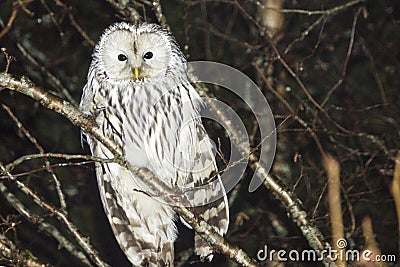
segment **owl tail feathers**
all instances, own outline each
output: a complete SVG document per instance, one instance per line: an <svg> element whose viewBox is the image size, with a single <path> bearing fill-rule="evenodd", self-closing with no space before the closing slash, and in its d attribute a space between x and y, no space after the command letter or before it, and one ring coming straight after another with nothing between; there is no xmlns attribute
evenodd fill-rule
<svg viewBox="0 0 400 267"><path fill-rule="evenodd" d="M174 243L172 242L169 243L164 245L161 251L157 254L161 256L158 259L157 266L173 267L174 265Z"/></svg>
<svg viewBox="0 0 400 267"><path fill-rule="evenodd" d="M201 261L206 261L211 262L211 259L212 261L214 254L213 256L214 251L202 237L196 233L195 236L195 250L196 254L200 256Z"/></svg>
<svg viewBox="0 0 400 267"><path fill-rule="evenodd" d="M226 197L213 203L203 206L195 208L195 213L199 214L216 232L223 236L227 231L229 223L229 214ZM215 252L205 240L197 233L195 233L195 251L202 261L206 260L210 262L213 258L213 253Z"/></svg>
<svg viewBox="0 0 400 267"><path fill-rule="evenodd" d="M173 242L165 244L162 248L160 252L153 251L152 250L150 255L145 255L144 258L140 264L141 265L133 265L131 266L136 266L157 267L173 267L174 265L174 246Z"/></svg>

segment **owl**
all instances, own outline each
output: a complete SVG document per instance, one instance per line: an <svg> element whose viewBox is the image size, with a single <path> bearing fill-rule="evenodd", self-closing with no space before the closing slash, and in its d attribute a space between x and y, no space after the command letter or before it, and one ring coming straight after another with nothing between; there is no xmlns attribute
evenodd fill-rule
<svg viewBox="0 0 400 267"><path fill-rule="evenodd" d="M80 104L80 111L93 117L105 136L114 140L122 149L125 160L131 165L151 171L157 179L177 194L175 203L171 203L156 195L147 184L124 167L116 163L96 163L96 174L102 203L115 237L127 257L133 266L174 266L174 242L177 236L176 224L179 217L173 210L173 205L181 205L178 199L186 199L186 203L198 218L206 221L221 235L226 233L229 222L229 211L225 190L217 170L213 146L204 128L200 115L204 103L188 79L186 61L174 37L167 31L156 24L144 23L132 24L121 22L112 25L105 30L94 50ZM93 137L86 134L86 140L93 155L105 159L110 159L114 157L108 149ZM210 246L196 233L194 242L196 254L203 260L211 260L214 252Z"/></svg>

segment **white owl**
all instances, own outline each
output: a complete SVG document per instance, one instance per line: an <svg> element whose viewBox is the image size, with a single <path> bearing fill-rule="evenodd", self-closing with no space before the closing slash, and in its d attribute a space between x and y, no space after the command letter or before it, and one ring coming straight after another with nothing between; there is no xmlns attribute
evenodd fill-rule
<svg viewBox="0 0 400 267"><path fill-rule="evenodd" d="M172 35L157 24L130 24L122 22L113 25L106 29L95 48L79 109L93 117L105 135L115 140L123 148L125 159L132 165L150 170L158 179L190 201L196 216L205 220L222 235L226 233L229 221L228 207L225 191L218 175L211 143L204 129L199 113L203 103L198 94L189 82L186 72L186 61ZM144 183L125 168L115 163L96 163L96 172L102 202L115 236L121 248L134 266L174 266L174 244L177 234L175 223L176 216L170 203L163 202L153 196L151 191ZM88 135L87 140L93 155L103 158L114 158L109 150L94 138ZM203 258L211 260L213 251L201 237L195 235L195 252ZM196 190L201 185L209 185L203 190Z"/></svg>

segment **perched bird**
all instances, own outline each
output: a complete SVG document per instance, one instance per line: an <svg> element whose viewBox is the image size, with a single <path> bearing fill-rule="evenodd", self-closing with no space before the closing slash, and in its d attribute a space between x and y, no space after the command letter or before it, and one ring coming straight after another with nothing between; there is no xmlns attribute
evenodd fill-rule
<svg viewBox="0 0 400 267"><path fill-rule="evenodd" d="M218 174L212 144L204 128L199 114L204 105L203 101L190 83L186 71L186 61L173 36L159 25L147 23L130 24L121 22L112 25L105 30L94 50L87 78L80 104L81 111L93 117L106 137L113 139L122 148L126 161L133 166L150 170L158 180L177 193L179 198L188 200L195 215L209 223L222 235L226 233L229 222L228 205L224 188ZM138 177L124 167L116 163L100 163L95 164L99 189L104 209L120 247L134 266L174 266L174 242L177 236L176 221L177 217L171 205L180 205L179 201L170 203L154 196L152 190ZM91 135L85 136L93 155L106 159L113 158L112 153ZM201 237L195 234L195 252L203 259L211 260L213 251Z"/></svg>

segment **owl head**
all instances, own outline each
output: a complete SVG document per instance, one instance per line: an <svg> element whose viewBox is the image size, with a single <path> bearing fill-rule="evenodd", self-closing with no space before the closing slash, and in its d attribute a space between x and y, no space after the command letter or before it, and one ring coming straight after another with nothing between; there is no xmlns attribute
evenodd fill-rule
<svg viewBox="0 0 400 267"><path fill-rule="evenodd" d="M172 35L160 26L155 24L146 23L134 24L120 22L112 25L106 29L96 46L93 58L92 65L99 73L104 78L109 81L121 82L122 81L139 81L166 77L180 71L184 72L185 59Z"/></svg>

